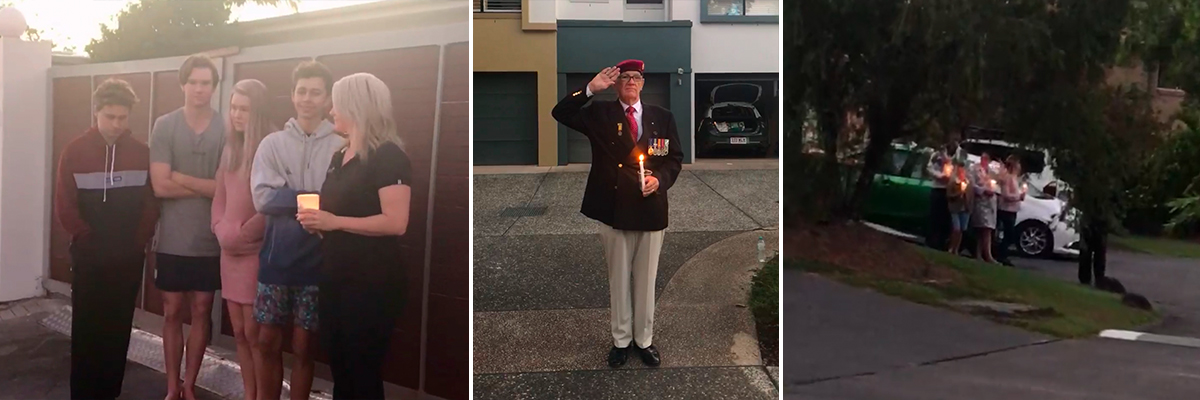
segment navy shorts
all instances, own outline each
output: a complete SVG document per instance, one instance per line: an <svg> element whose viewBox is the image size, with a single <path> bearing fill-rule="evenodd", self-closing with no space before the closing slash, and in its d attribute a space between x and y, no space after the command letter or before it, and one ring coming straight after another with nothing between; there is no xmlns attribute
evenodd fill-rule
<svg viewBox="0 0 1200 400"><path fill-rule="evenodd" d="M214 292L221 289L220 270L220 257L194 257L182 256L160 253L155 253L155 287L164 292Z"/></svg>

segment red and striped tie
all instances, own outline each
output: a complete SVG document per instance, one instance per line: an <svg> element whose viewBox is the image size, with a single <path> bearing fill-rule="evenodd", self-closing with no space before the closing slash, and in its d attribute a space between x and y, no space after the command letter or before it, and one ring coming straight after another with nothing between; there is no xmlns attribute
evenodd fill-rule
<svg viewBox="0 0 1200 400"><path fill-rule="evenodd" d="M639 128L637 124L636 120L634 116L635 109L633 106L629 106L626 110L627 118L631 128L632 136L636 144L639 138Z"/></svg>

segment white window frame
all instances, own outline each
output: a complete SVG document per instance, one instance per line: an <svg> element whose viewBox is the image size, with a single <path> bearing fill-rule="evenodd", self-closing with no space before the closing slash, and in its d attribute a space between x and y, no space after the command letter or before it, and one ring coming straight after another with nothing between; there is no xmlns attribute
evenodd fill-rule
<svg viewBox="0 0 1200 400"><path fill-rule="evenodd" d="M519 0L502 0L505 1L516 1L518 8L515 10L503 9L505 10L492 10L488 8L488 3L492 1L502 1L500 0L480 0L480 8L475 10L473 4L473 12L482 13L521 13L523 10L523 3Z"/></svg>
<svg viewBox="0 0 1200 400"><path fill-rule="evenodd" d="M666 0L647 0L650 1L657 1L657 3L630 3L630 0L620 0L624 2L625 9L644 10L656 10L665 9Z"/></svg>

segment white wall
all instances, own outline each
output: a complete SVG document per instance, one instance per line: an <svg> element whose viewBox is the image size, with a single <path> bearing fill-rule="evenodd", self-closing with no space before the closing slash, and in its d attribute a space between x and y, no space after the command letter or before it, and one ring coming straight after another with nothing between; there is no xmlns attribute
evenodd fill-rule
<svg viewBox="0 0 1200 400"><path fill-rule="evenodd" d="M596 20L619 21L666 21L667 10L670 6L671 0L667 1L663 7L655 8L644 5L633 5L627 7L624 0L530 0L530 4L541 1L556 1L557 11L556 9L557 19L564 20ZM697 2L701 0L674 0L685 2Z"/></svg>
<svg viewBox="0 0 1200 400"><path fill-rule="evenodd" d="M779 24L709 23L700 23L700 8L703 0L674 0L671 5L672 20L692 20L692 65L694 73L760 73L779 72Z"/></svg>
<svg viewBox="0 0 1200 400"><path fill-rule="evenodd" d="M43 293L42 282L49 266L51 164L49 158L51 144L49 124L49 81L48 72L51 62L51 47L48 42L32 43L13 38L0 38L0 302L39 296Z"/></svg>
<svg viewBox="0 0 1200 400"><path fill-rule="evenodd" d="M531 0L527 1L528 7L527 11L530 23L552 23L556 22L556 6L557 0Z"/></svg>
<svg viewBox="0 0 1200 400"><path fill-rule="evenodd" d="M564 20L606 20L619 21L624 19L624 0L556 0L557 10L557 19ZM531 2L536 2L541 0L531 0Z"/></svg>

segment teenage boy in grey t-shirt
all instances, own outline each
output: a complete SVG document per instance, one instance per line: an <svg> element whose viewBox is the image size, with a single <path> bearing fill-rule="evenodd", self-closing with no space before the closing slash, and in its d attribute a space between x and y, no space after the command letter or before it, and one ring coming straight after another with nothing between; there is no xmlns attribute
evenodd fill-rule
<svg viewBox="0 0 1200 400"><path fill-rule="evenodd" d="M179 71L179 81L185 97L185 106L158 118L153 127L150 142L151 181L156 196L161 199L162 207L156 239L155 258L156 262L155 285L163 294L165 321L163 331L163 340L168 392L167 399L194 398L195 383L211 330L211 312L215 291L220 290L220 246L210 227L212 198L215 191L215 175L225 143L225 126L219 113L210 106L211 98L220 80L215 63L205 55L195 55L186 59ZM179 366L184 354L182 315L185 306L191 309L190 330L186 347L186 373L181 387Z"/></svg>

